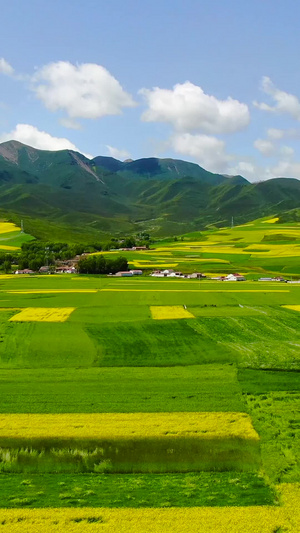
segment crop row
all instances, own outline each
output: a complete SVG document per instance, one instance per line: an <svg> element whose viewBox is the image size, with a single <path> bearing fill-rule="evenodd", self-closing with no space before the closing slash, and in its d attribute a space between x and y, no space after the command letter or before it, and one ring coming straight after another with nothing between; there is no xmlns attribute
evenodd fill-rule
<svg viewBox="0 0 300 533"><path fill-rule="evenodd" d="M180 413L117 413L67 414L0 414L0 443L5 439L83 439L113 439L118 438L127 439L148 437L155 438L170 437L174 438L183 437L208 439L215 438L235 438L259 440L258 436L252 425L251 418L245 413L217 412L203 413L184 412Z"/></svg>

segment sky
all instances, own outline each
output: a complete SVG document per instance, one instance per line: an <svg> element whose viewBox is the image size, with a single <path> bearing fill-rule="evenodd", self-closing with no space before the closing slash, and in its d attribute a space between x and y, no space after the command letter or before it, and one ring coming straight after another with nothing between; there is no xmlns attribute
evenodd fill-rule
<svg viewBox="0 0 300 533"><path fill-rule="evenodd" d="M91 158L100 155L111 156L121 160L154 157L182 159L197 163L209 171L225 174L240 174L253 182L280 176L300 178L300 75L299 62L300 40L300 3L295 0L27 0L0 0L1 24L0 49L0 142L14 139L34 147L47 150L74 149Z"/></svg>

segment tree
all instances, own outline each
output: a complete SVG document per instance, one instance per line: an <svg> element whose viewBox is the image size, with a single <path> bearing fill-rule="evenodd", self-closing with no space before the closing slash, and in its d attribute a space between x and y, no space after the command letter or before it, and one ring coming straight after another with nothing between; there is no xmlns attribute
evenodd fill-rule
<svg viewBox="0 0 300 533"><path fill-rule="evenodd" d="M43 266L43 261L39 258L38 257L29 261L29 269L30 269L34 271L38 271L41 266Z"/></svg>
<svg viewBox="0 0 300 533"><path fill-rule="evenodd" d="M11 272L11 262L9 260L5 260L3 264L4 272L7 273Z"/></svg>
<svg viewBox="0 0 300 533"><path fill-rule="evenodd" d="M110 259L106 259L103 255L89 255L91 256L84 257L79 260L77 267L79 273L84 274L102 274L115 273L121 270L128 270L128 264L127 259L123 257L119 257L114 260Z"/></svg>

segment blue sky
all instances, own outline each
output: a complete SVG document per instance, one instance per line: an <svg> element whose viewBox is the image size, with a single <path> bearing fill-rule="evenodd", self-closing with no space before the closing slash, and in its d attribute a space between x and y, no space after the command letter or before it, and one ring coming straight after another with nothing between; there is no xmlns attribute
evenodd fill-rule
<svg viewBox="0 0 300 533"><path fill-rule="evenodd" d="M1 0L0 92L0 142L13 138L41 149L77 149L88 156L111 155L120 159L155 156L178 158L196 162L208 170L231 174L240 173L252 181L279 176L300 178L300 77L299 62L300 36L299 32L300 4L295 0L176 0L50 0L11 0L7 2Z"/></svg>

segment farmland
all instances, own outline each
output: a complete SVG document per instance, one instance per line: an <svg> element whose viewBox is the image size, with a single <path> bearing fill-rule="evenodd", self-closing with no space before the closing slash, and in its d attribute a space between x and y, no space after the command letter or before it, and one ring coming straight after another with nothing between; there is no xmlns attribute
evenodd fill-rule
<svg viewBox="0 0 300 533"><path fill-rule="evenodd" d="M33 237L27 234L21 232L21 230L18 226L13 223L9 222L0 222L0 252L14 252L20 249L21 243L27 242L33 239Z"/></svg>
<svg viewBox="0 0 300 533"><path fill-rule="evenodd" d="M130 529L160 531L199 531L230 531L245 532L251 529L258 532L297 531L300 473L299 381L300 361L300 340L299 319L300 285L246 280L242 283L225 283L213 280L157 279L146 276L126 279L112 277L59 275L11 276L0 276L0 360L1 378L0 415L0 520L3 532L34 531L103 531L112 532ZM182 247L215 247L216 230L198 242L196 235L185 236L190 241L164 243L169 253L189 255ZM255 222L254 226L226 230L231 236L241 234L255 250L261 249L252 232L258 233L261 227L273 232L275 223L268 221ZM213 262L208 266L216 271L236 266L232 253L221 263ZM255 279L261 267L247 268L242 262L238 270ZM202 262L195 263L184 257L194 271ZM288 266L290 258L286 250L281 256ZM259 255L254 260L261 264L268 259ZM275 246L290 247L290 242L277 242ZM242 250L229 242L228 247ZM297 255L289 263L296 265ZM227 236L223 236L221 253Z"/></svg>
<svg viewBox="0 0 300 533"><path fill-rule="evenodd" d="M174 239L167 239L156 242L149 251L121 252L127 258L131 267L151 270L156 269L172 268L184 272L203 272L208 274L240 272L252 279L271 274L289 276L300 275L299 259L300 255L300 224L278 224L276 219L263 218L244 225L231 228L210 229L204 232L193 232ZM119 252L113 251L108 253L107 257L117 257Z"/></svg>

